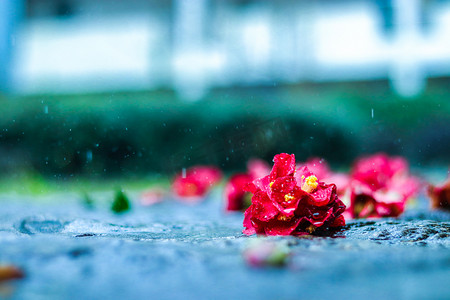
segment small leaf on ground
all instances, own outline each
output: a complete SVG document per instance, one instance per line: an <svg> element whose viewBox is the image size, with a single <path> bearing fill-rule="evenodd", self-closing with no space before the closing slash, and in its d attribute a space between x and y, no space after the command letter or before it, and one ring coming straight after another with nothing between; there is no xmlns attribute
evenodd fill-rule
<svg viewBox="0 0 450 300"><path fill-rule="evenodd" d="M128 198L125 193L121 190L118 190L115 195L113 204L112 205L111 210L115 213L122 213L128 211L131 207L130 202Z"/></svg>

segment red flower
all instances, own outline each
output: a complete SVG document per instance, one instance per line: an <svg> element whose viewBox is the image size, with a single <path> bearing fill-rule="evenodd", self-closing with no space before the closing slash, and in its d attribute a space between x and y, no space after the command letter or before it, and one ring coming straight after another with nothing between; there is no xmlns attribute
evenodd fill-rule
<svg viewBox="0 0 450 300"><path fill-rule="evenodd" d="M304 164L300 164L300 166L304 165L307 166L310 171L315 174L318 178L322 180L328 177L333 174L332 173L331 169L330 169L328 164L324 159L316 157L312 157L314 158L309 158Z"/></svg>
<svg viewBox="0 0 450 300"><path fill-rule="evenodd" d="M224 197L226 201L226 211L237 211L241 210L246 206L245 202L246 195L248 194L244 189L245 186L252 181L252 177L248 174L243 173L239 173L232 176L227 183L224 190Z"/></svg>
<svg viewBox="0 0 450 300"><path fill-rule="evenodd" d="M252 159L247 163L247 167L248 173L252 178L252 180L262 177L266 176L270 171L270 167L267 162L259 159Z"/></svg>
<svg viewBox="0 0 450 300"><path fill-rule="evenodd" d="M450 176L442 185L438 186L429 185L428 188L427 193L431 200L431 205L433 209L445 209L450 210Z"/></svg>
<svg viewBox="0 0 450 300"><path fill-rule="evenodd" d="M224 197L226 204L225 210L230 211L236 211L243 210L250 206L250 202L251 194L250 194L244 190L244 187L253 180L257 178L262 177L266 175L271 171L267 163L261 160L254 159L249 161L247 165L248 173L241 173L233 175L229 180L225 187L224 192Z"/></svg>
<svg viewBox="0 0 450 300"><path fill-rule="evenodd" d="M409 167L407 161L400 157L389 157L383 153L361 158L354 164L352 175L349 213L355 218L368 217L395 217L400 215L404 210L407 200L416 195L419 187L419 183L417 179L409 175Z"/></svg>
<svg viewBox="0 0 450 300"><path fill-rule="evenodd" d="M222 177L222 173L218 168L211 166L197 166L189 169L185 171L185 174L179 174L176 176L172 185L172 189L176 196L180 197L181 199L190 201L195 202L201 200L210 189L214 185L220 181Z"/></svg>
<svg viewBox="0 0 450 300"><path fill-rule="evenodd" d="M317 228L325 230L331 227L337 227L345 225L345 221L342 215L345 209L345 205L338 198L335 185L322 182L305 166L295 170L295 156L284 153L274 156L274 165L269 175L255 180L245 188L253 194L252 203L245 213L243 233L249 235L254 234L281 235L297 235L312 234Z"/></svg>

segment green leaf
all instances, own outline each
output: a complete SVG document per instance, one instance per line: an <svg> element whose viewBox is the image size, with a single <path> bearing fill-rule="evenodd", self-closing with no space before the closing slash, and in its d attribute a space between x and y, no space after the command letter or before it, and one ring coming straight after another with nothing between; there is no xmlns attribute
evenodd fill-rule
<svg viewBox="0 0 450 300"><path fill-rule="evenodd" d="M130 202L128 198L125 193L121 190L118 190L115 195L113 204L112 205L111 210L115 213L122 213L127 211L130 210L131 207Z"/></svg>

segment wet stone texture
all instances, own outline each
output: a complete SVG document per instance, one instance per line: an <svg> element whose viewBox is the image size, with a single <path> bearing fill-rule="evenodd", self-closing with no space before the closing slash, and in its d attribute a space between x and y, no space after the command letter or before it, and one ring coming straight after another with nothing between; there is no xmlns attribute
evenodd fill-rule
<svg viewBox="0 0 450 300"><path fill-rule="evenodd" d="M134 207L131 212L118 216L111 213L106 206L89 210L80 205L76 196L62 195L60 201L49 201L53 204L32 204L36 201L4 197L0 198L0 263L18 265L27 274L24 279L0 285L0 298L17 299L450 299L450 214L443 212L418 211L410 210L402 218L371 221L349 221L345 229L330 237L269 237L265 239L287 246L292 251L287 267L258 269L249 267L242 258L242 252L254 238L241 235L243 214L225 214L216 196L199 205L186 205L170 201L150 207Z"/></svg>

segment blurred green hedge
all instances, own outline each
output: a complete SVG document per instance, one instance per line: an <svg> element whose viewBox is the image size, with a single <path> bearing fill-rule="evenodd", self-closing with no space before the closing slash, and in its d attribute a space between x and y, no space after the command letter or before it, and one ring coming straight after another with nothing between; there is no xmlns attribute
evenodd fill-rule
<svg viewBox="0 0 450 300"><path fill-rule="evenodd" d="M417 163L428 162L448 163L450 140L449 126L450 106L448 99L447 80L438 80L429 84L429 91L414 99L401 99L392 94L386 82L302 85L214 90L199 102L191 103L180 101L172 91L139 92L81 95L42 95L23 97L5 97L0 100L3 108L0 118L0 169L4 175L23 170L30 170L51 176L70 176L76 174L101 177L129 174L160 173L171 174L193 164L214 164L226 170L243 170L248 157L257 157L270 161L274 154L281 152L295 153L300 160L313 156L323 156L336 166L347 166L357 155L378 151L405 155Z"/></svg>

